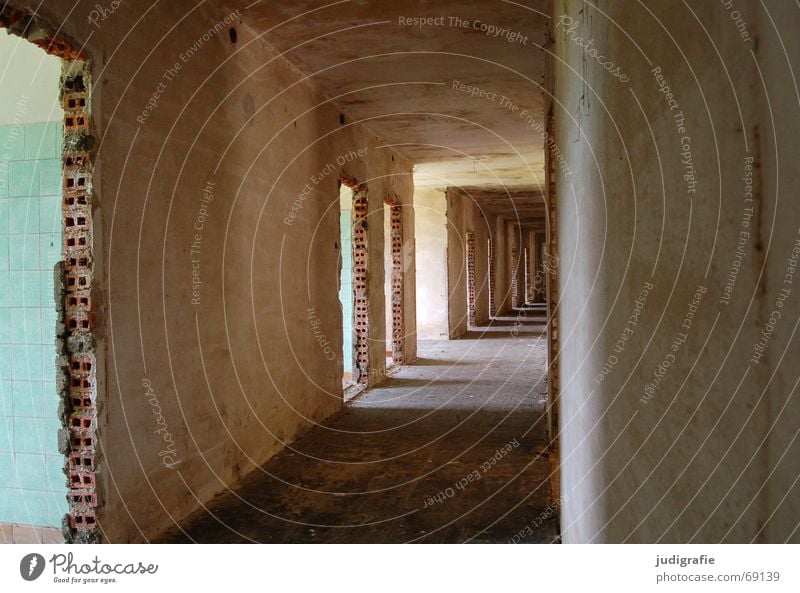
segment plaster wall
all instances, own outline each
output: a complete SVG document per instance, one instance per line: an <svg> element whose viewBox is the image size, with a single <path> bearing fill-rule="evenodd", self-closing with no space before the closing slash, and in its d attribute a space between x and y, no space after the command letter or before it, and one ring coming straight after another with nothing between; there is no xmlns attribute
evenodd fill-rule
<svg viewBox="0 0 800 593"><path fill-rule="evenodd" d="M98 146L94 178L95 308L99 341L99 520L105 542L148 541L266 460L310 426L342 407L341 366L335 353L341 341L342 318L337 293L339 220L337 180L341 174L367 184L370 195L369 219L380 220L383 196L392 193L409 205L413 189L410 164L362 126L341 119L340 109L320 95L314 84L258 38L238 14L207 3L188 11L179 4L161 4L151 10L123 3L95 26L87 24L91 6L56 0L43 5L28 0L16 4L34 8L89 54L93 64L92 114ZM368 225L372 373L379 381L383 374L383 224ZM175 464L168 468L159 454L167 445L155 422L157 410L177 451ZM228 36L231 25L238 31L236 44Z"/></svg>
<svg viewBox="0 0 800 593"><path fill-rule="evenodd" d="M507 222L501 216L495 219L494 233L495 245L494 253L495 257L495 305L496 309L495 313L498 317L510 311L510 248Z"/></svg>
<svg viewBox="0 0 800 593"><path fill-rule="evenodd" d="M489 320L489 277L488 254L488 242L490 230L489 223L484 212L478 206L472 205L472 222L471 229L475 237L475 315L477 324L481 325Z"/></svg>
<svg viewBox="0 0 800 593"><path fill-rule="evenodd" d="M466 234L470 232L474 234L475 270L475 314L478 325L489 320L488 255L488 238L491 227L485 213L472 193L453 187L447 189L448 266L449 320L451 338L458 337L467 331L467 281L466 258Z"/></svg>
<svg viewBox="0 0 800 593"><path fill-rule="evenodd" d="M797 243L800 212L792 194L800 176L796 165L800 114L787 58L799 55L797 10L784 3L736 3L751 39L746 41L722 3L697 3L677 9L670 4L612 1L601 4L556 0L553 13L555 138L572 174L560 169L556 181L559 253L561 522L564 542L797 542L799 448L796 440L798 367L786 363L800 355L794 335L800 312L800 299L786 279ZM577 40L593 39L598 53L621 69L627 80L611 75ZM771 334L764 353L752 362L766 327ZM677 106L672 107L657 75L663 76ZM780 306L776 304L784 288L792 290ZM768 321L776 309L781 317L773 327ZM729 272L739 269L731 286Z"/></svg>
<svg viewBox="0 0 800 593"><path fill-rule="evenodd" d="M471 204L468 197L456 188L449 187L446 192L447 208L447 273L448 307L448 330L450 339L455 339L466 333L468 325L467 304L466 236L466 232L471 230Z"/></svg>
<svg viewBox="0 0 800 593"><path fill-rule="evenodd" d="M447 207L444 190L428 187L416 188L414 195L414 206L416 249L418 256L416 260L417 335L420 340L448 339L448 248Z"/></svg>

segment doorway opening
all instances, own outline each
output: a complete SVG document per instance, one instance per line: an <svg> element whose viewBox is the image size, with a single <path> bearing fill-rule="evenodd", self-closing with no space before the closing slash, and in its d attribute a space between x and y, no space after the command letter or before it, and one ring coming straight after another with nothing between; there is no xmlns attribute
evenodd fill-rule
<svg viewBox="0 0 800 593"><path fill-rule="evenodd" d="M67 507L64 459L57 446L59 393L56 383L56 304L54 296L54 267L61 258L61 154L64 115L59 99L61 60L45 53L28 42L0 30L0 59L5 65L0 92L5 109L0 114L0 248L0 333L0 400L4 417L0 421L0 523L53 529L59 528Z"/></svg>
<svg viewBox="0 0 800 593"><path fill-rule="evenodd" d="M344 391L353 385L353 372L355 360L354 339L354 307L352 221L352 205L353 189L340 181L339 187L340 255L339 299L342 310L342 386Z"/></svg>
<svg viewBox="0 0 800 593"><path fill-rule="evenodd" d="M340 226L341 256L339 296L342 309L342 362L343 372L342 381L345 400L352 398L369 383L368 316L367 226L368 202L366 187L349 178L341 178L340 183L339 199L340 203Z"/></svg>
<svg viewBox="0 0 800 593"><path fill-rule="evenodd" d="M5 29L0 30L0 60L3 64L0 102L11 107L0 114L0 319L0 463L0 525L11 540L29 543L67 541L86 544L97 541L94 432L96 428L95 341L91 311L92 252L90 98L90 72L86 57L51 35L52 27L25 11L2 8L0 14Z"/></svg>
<svg viewBox="0 0 800 593"><path fill-rule="evenodd" d="M488 313L490 319L494 318L496 314L495 297L495 262L494 247L491 235L487 240L488 276L488 283L489 309Z"/></svg>

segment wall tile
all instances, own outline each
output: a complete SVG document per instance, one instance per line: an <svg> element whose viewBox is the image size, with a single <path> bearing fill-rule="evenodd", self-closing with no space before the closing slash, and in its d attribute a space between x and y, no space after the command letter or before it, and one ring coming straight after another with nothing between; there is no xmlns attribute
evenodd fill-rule
<svg viewBox="0 0 800 593"><path fill-rule="evenodd" d="M21 418L15 417L13 420L13 444L15 452L20 453L44 453L45 449L45 436L42 432L43 428L41 419L29 418Z"/></svg>
<svg viewBox="0 0 800 593"><path fill-rule="evenodd" d="M0 235L8 234L9 228L9 199L5 198L0 199Z"/></svg>
<svg viewBox="0 0 800 593"><path fill-rule="evenodd" d="M62 471L64 461L57 449L59 395L55 383L55 299L53 293L53 266L61 257L61 194L63 127L61 121L21 126L0 126L0 521L41 526L60 527L63 515L67 512L66 479Z"/></svg>
<svg viewBox="0 0 800 593"><path fill-rule="evenodd" d="M38 162L39 183L39 195L47 196L48 195L57 195L60 191L62 180L62 164L60 159L50 159L46 160L42 160Z"/></svg>
<svg viewBox="0 0 800 593"><path fill-rule="evenodd" d="M20 160L24 158L24 125L9 125L7 126L0 126L0 157L4 160Z"/></svg>
<svg viewBox="0 0 800 593"><path fill-rule="evenodd" d="M47 123L47 126L52 130L53 138L53 158L61 159L62 154L63 136L63 120L53 121Z"/></svg>
<svg viewBox="0 0 800 593"><path fill-rule="evenodd" d="M19 489L0 487L0 522L7 523L18 523L18 517L16 507L21 498Z"/></svg>
<svg viewBox="0 0 800 593"><path fill-rule="evenodd" d="M44 122L24 125L24 159L44 159L53 158L55 151L55 137L53 127Z"/></svg>
<svg viewBox="0 0 800 593"><path fill-rule="evenodd" d="M35 234L27 234L25 235L11 235L8 237L9 243L9 266L10 270L39 270L39 236Z"/></svg>
<svg viewBox="0 0 800 593"><path fill-rule="evenodd" d="M58 433L62 426L61 420L54 414L52 417L39 420L43 426L44 444L44 453L52 455L60 455L58 447Z"/></svg>
<svg viewBox="0 0 800 593"><path fill-rule="evenodd" d="M54 379L56 374L56 353L54 340L50 343L41 346L41 357L42 363L40 380L44 381L50 379Z"/></svg>
<svg viewBox="0 0 800 593"><path fill-rule="evenodd" d="M10 164L9 189L9 198L18 197L39 196L39 191L38 172L37 170L36 161L12 161Z"/></svg>
<svg viewBox="0 0 800 593"><path fill-rule="evenodd" d="M0 197L4 198L8 197L9 187L9 161L0 160Z"/></svg>
<svg viewBox="0 0 800 593"><path fill-rule="evenodd" d="M41 489L47 484L47 476L45 462L45 456L40 454L31 454L17 453L15 457L16 463L17 478L22 489Z"/></svg>
<svg viewBox="0 0 800 593"><path fill-rule="evenodd" d="M6 307L10 306L12 292L10 288L10 276L9 272L4 271L0 271L0 307Z"/></svg>
<svg viewBox="0 0 800 593"><path fill-rule="evenodd" d="M11 339L10 316L10 309L6 308L0 308L0 345L9 344Z"/></svg>
<svg viewBox="0 0 800 593"><path fill-rule="evenodd" d="M12 380L42 380L42 350L41 345L14 345L12 348Z"/></svg>
<svg viewBox="0 0 800 593"><path fill-rule="evenodd" d="M63 455L46 455L45 459L45 463L47 475L47 485L48 489L56 491L62 490L66 490L66 476L63 470L65 461Z"/></svg>
<svg viewBox="0 0 800 593"><path fill-rule="evenodd" d="M11 271L9 274L10 292L9 297L10 301L7 306L32 306L36 307L41 306L40 284L42 279L42 274L37 271Z"/></svg>
<svg viewBox="0 0 800 593"><path fill-rule="evenodd" d="M48 525L48 505L49 493L44 491L20 490L22 503L20 511L21 523L29 525Z"/></svg>
<svg viewBox="0 0 800 593"><path fill-rule="evenodd" d="M42 382L32 381L14 381L12 385L13 415L17 417L33 417L44 418L53 417L57 412L57 408L50 405L46 405L43 398L42 386Z"/></svg>
<svg viewBox="0 0 800 593"><path fill-rule="evenodd" d="M13 390L11 381L0 381L0 417L9 417L13 416Z"/></svg>
<svg viewBox="0 0 800 593"><path fill-rule="evenodd" d="M46 196L40 198L39 223L39 230L43 233L56 233L60 239L61 233L61 197L57 195L55 196Z"/></svg>
<svg viewBox="0 0 800 593"><path fill-rule="evenodd" d="M12 381L12 348L8 345L0 345L0 381Z"/></svg>
<svg viewBox="0 0 800 593"><path fill-rule="evenodd" d="M14 456L13 453L7 452L5 453L0 453L0 476L2 476L1 482L3 487L14 488L18 488L19 484ZM0 490L0 496L2 496L2 492Z"/></svg>
<svg viewBox="0 0 800 593"><path fill-rule="evenodd" d="M61 252L61 239L60 235L53 233L46 233L38 236L39 244L39 255L38 270L50 270L60 258Z"/></svg>
<svg viewBox="0 0 800 593"><path fill-rule="evenodd" d="M10 343L15 344L25 344L29 345L38 344L42 344L42 328L41 311L37 308L13 308L8 310L10 311L11 330Z"/></svg>
<svg viewBox="0 0 800 593"><path fill-rule="evenodd" d="M55 310L54 277L53 265L48 269L44 270L39 273L39 302L41 307L49 313L52 306L53 313ZM54 324L50 324L49 327L54 328Z"/></svg>
<svg viewBox="0 0 800 593"><path fill-rule="evenodd" d="M39 233L39 213L40 203L39 198L30 199L13 198L9 200L9 233L18 235L35 233Z"/></svg>
<svg viewBox="0 0 800 593"><path fill-rule="evenodd" d="M0 452L13 452L13 418L9 417L0 417Z"/></svg>
<svg viewBox="0 0 800 593"><path fill-rule="evenodd" d="M66 489L63 483L59 489L61 491L48 493L48 508L47 525L53 527L60 527L64 516L68 511L68 504L66 498Z"/></svg>
<svg viewBox="0 0 800 593"><path fill-rule="evenodd" d="M9 271L9 237L6 235L0 235L0 271Z"/></svg>
<svg viewBox="0 0 800 593"><path fill-rule="evenodd" d="M52 286L48 287L43 283L43 289L47 290L46 294L43 291L42 303L46 305L48 297L53 304L53 308L48 308L44 307L40 309L42 313L42 344L51 345L55 343L56 331L56 323L57 313L55 309L55 298L53 294Z"/></svg>

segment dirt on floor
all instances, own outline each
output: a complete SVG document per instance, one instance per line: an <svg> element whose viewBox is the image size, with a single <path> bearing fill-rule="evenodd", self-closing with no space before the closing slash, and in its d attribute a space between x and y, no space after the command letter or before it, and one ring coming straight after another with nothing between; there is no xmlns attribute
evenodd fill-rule
<svg viewBox="0 0 800 593"><path fill-rule="evenodd" d="M248 477L234 490L221 495L160 541L167 542L361 543L402 542L447 543L486 542L550 543L558 541L557 510L549 505L549 472L545 419L546 343L542 313L529 311L497 319L488 327L478 329L455 341L419 342L419 359L393 376L384 384L361 394L338 415L305 435Z"/></svg>

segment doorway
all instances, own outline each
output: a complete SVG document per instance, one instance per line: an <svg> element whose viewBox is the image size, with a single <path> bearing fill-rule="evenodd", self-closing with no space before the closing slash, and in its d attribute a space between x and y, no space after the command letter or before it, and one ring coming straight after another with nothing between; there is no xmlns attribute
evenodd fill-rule
<svg viewBox="0 0 800 593"><path fill-rule="evenodd" d="M342 313L342 386L344 391L353 384L353 372L355 356L353 343L354 319L353 271L352 218L352 202L353 190L341 182L339 187L340 233L340 258L339 297Z"/></svg>
<svg viewBox="0 0 800 593"><path fill-rule="evenodd" d="M64 456L59 450L57 434L62 425L59 412L60 394L56 381L57 329L58 314L54 282L54 269L61 258L62 238L62 147L64 135L64 114L59 97L63 60L48 54L27 41L0 29L0 61L3 65L0 103L6 107L0 115L0 477L0 520L14 541L22 541L21 532L35 533L35 541L59 541L62 519L68 511Z"/></svg>

